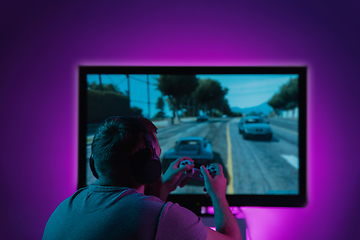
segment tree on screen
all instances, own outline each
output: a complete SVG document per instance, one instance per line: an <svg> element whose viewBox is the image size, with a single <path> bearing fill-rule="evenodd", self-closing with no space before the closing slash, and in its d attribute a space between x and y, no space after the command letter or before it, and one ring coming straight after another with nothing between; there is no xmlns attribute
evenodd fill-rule
<svg viewBox="0 0 360 240"><path fill-rule="evenodd" d="M274 94L274 95L268 102L268 104L272 107L277 110L284 110L293 109L298 106L298 78L293 78L295 79L290 79L289 82L281 86L279 93Z"/></svg>
<svg viewBox="0 0 360 240"><path fill-rule="evenodd" d="M130 107L129 100L128 96L121 92L117 87L112 84L102 84L101 88L98 84L94 83L88 84L87 95L87 117L88 123L99 123L109 117L114 116L121 115L138 116L142 116L142 109L135 107Z"/></svg>
<svg viewBox="0 0 360 240"><path fill-rule="evenodd" d="M96 84L95 82L90 83L92 84L88 84L88 89L93 90L102 91L117 92L123 94L119 89L118 87L113 85L114 84L102 84L100 87L100 84Z"/></svg>
<svg viewBox="0 0 360 240"><path fill-rule="evenodd" d="M196 75L160 75L157 81L158 81L157 85L157 89L160 90L163 96L167 96L169 100L168 103L171 103L170 107L173 111L173 116L178 118L180 121L180 118L177 112L180 108L180 103L182 102L182 98L187 97L185 96L190 96L193 91L197 88L199 81L196 77Z"/></svg>
<svg viewBox="0 0 360 240"><path fill-rule="evenodd" d="M218 81L211 79L200 79L199 84L194 93L194 96L197 101L203 105L205 114L210 108L210 110L214 108L221 110L227 109L228 108L222 104L228 103L224 101L224 96L228 93L228 89L226 88L223 89Z"/></svg>
<svg viewBox="0 0 360 240"><path fill-rule="evenodd" d="M156 104L156 108L160 111L153 117L155 118L159 118L163 119L165 115L164 111L165 103L162 97L159 97L157 102Z"/></svg>

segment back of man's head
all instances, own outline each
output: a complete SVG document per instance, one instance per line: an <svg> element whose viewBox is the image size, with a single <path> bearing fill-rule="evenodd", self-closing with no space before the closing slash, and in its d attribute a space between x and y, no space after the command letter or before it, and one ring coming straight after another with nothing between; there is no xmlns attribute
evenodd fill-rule
<svg viewBox="0 0 360 240"><path fill-rule="evenodd" d="M142 146L144 146L144 141L143 137L145 128L148 133L153 136L157 129L152 122L144 118L124 117L118 116L120 117L112 117L107 119L101 123L94 137L92 145L92 153L95 164L96 172L101 176L106 176L110 178L116 178L122 171L126 169L128 170L130 166L130 157Z"/></svg>

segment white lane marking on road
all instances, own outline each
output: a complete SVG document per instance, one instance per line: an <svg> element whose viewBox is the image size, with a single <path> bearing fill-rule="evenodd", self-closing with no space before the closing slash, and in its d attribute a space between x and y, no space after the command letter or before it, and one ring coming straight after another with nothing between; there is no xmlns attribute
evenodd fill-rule
<svg viewBox="0 0 360 240"><path fill-rule="evenodd" d="M280 127L272 125L271 124L271 128L273 128L286 132L296 135L298 135L298 132L293 131Z"/></svg>
<svg viewBox="0 0 360 240"><path fill-rule="evenodd" d="M281 158L282 157L290 164L291 164L294 168L299 169L299 158L293 155L289 155L281 154Z"/></svg>

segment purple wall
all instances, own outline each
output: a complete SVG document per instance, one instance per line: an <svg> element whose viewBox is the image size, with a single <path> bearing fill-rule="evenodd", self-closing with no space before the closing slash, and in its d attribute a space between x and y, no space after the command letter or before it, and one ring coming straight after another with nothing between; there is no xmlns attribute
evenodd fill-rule
<svg viewBox="0 0 360 240"><path fill-rule="evenodd" d="M360 109L358 105L360 92L360 55L359 8L354 1L340 1L341 5L315 1L269 1L182 1L178 4L163 0L155 4L144 1L113 2L88 4L70 2L52 6L48 3L16 2L0 8L1 35L0 39L1 117L0 171L1 175L0 221L0 239L40 239L47 219L58 204L76 190L77 172L77 65L197 65L252 66L275 65L307 65L309 70L308 99L308 119L309 203L307 207L298 209L282 208L244 208L253 240L342 239L360 239L360 229L357 222L360 209L360 178L359 139Z"/></svg>

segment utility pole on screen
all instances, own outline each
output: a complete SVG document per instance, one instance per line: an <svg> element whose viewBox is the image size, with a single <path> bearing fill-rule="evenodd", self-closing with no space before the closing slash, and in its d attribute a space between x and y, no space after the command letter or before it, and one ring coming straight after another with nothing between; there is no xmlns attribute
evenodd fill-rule
<svg viewBox="0 0 360 240"><path fill-rule="evenodd" d="M128 94L129 106L129 110L130 108L130 87L129 74L126 74L128 87Z"/></svg>
<svg viewBox="0 0 360 240"><path fill-rule="evenodd" d="M101 92L103 90L102 83L101 74L99 74L99 86Z"/></svg>

